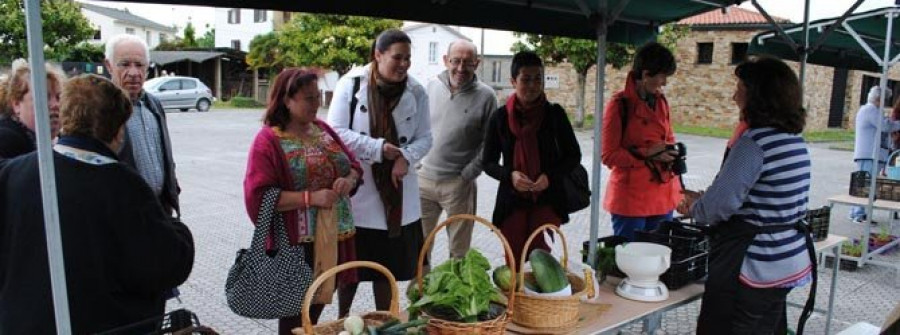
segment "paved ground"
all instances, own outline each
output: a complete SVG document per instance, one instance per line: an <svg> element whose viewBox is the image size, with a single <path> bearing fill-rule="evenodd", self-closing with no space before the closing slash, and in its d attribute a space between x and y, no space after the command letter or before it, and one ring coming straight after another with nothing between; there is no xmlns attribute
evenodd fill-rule
<svg viewBox="0 0 900 335"><path fill-rule="evenodd" d="M248 149L260 125L261 111L229 111L217 110L209 113L168 113L169 124L182 194L183 219L191 227L197 246L196 262L191 276L181 289L183 303L170 302L169 309L187 307L199 315L201 322L225 334L270 334L276 331L275 321L247 319L237 316L228 309L224 295L224 281L238 249L249 245L252 227L244 209L242 183ZM852 272L841 271L837 293L834 329L840 330L860 320L880 325L890 309L900 301L900 271L870 266ZM828 196L847 193L850 172L853 168L852 153L827 149L827 145L812 145L813 179L810 208L824 206ZM685 178L688 189L703 189L712 181L719 166L725 143L720 139L684 135L677 138L687 144L689 170ZM662 334L686 334L694 332L699 303L694 303L668 313L664 319ZM589 230L589 213L585 210L574 215L571 222L562 228L569 240L569 254L578 255L581 242L587 239ZM478 215L490 218L497 183L486 175L478 179L479 195ZM472 244L499 264L501 254L491 234L477 227ZM846 218L846 208L837 208L832 218L832 232L850 236L860 236L861 227L851 224ZM369 286L361 285L354 311L374 310ZM821 270L817 307L824 308L831 276L829 271ZM578 133L584 154L583 165L591 165L591 133ZM807 328L810 334L824 334L824 317L815 314ZM439 263L446 258L446 240L442 235L436 242L434 257ZM609 215L602 211L599 223L601 236L612 234ZM795 303L804 301L807 290L797 290L789 296ZM335 319L336 307L328 307L321 320ZM791 324L796 324L798 309L790 309ZM885 259L900 263L900 256L894 255ZM627 331L639 333L639 325L633 325ZM603 169L603 182L609 171Z"/></svg>

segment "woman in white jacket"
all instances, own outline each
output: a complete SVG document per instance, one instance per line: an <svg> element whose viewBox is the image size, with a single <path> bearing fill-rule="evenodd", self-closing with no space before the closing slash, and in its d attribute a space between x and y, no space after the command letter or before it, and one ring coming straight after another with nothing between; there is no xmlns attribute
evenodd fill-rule
<svg viewBox="0 0 900 335"><path fill-rule="evenodd" d="M417 259L423 243L418 183L413 166L426 155L432 144L427 96L422 85L406 74L410 66L411 40L406 34L398 30L387 30L379 35L374 44L370 64L347 74L338 82L328 114L328 121L361 162L363 170L363 183L351 199L356 228L356 252L358 260L374 261L387 267L399 281L411 280L415 275ZM390 284L381 274L369 270L359 270L360 281L372 281L377 310L388 310L390 301ZM352 284L339 288L339 313L342 317L348 314L358 284Z"/></svg>

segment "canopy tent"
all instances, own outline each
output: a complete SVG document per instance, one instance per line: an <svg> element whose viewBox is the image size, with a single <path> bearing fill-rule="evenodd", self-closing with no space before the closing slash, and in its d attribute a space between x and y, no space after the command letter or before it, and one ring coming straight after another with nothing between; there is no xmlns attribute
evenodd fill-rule
<svg viewBox="0 0 900 335"><path fill-rule="evenodd" d="M897 7L888 7L850 15L840 22L841 17L817 20L809 23L809 35L811 41L818 41L809 50L807 62L814 64L875 72L883 71L881 59L884 55L885 45L888 40L888 28L891 36L900 36L900 25L893 25L889 29L889 17L895 18L899 11ZM758 34L752 38L748 50L750 54L769 54L785 59L800 61L801 53L791 43L779 36L777 30L770 30ZM794 25L783 29L784 33L794 41L803 40L803 25ZM894 64L900 54L900 42L890 38L891 47L887 58Z"/></svg>
<svg viewBox="0 0 900 335"><path fill-rule="evenodd" d="M189 61L197 63L202 63L208 60L226 54L222 52L198 51L150 51L150 61L155 64L162 65L184 61Z"/></svg>
<svg viewBox="0 0 900 335"><path fill-rule="evenodd" d="M598 40L597 83L591 189L594 190L591 201L590 259L594 258L599 221L599 208L601 176L600 143L604 102L606 51L607 41L639 45L653 39L661 25L703 12L738 4L745 0L495 0L369 1L363 0L295 1L262 0L248 3L238 0L139 0L139 2L242 8L272 9L285 11L373 16L389 18L481 27L541 34ZM67 298L57 212L45 87L45 72L43 67L35 66L30 75L34 85L38 147L51 274L56 319L59 334L70 334ZM26 20L31 64L40 64L44 62L38 0L26 0Z"/></svg>
<svg viewBox="0 0 900 335"><path fill-rule="evenodd" d="M840 17L818 20L810 23L811 37L816 35L817 41L808 51L808 61L813 64L876 72L881 72L879 88L884 92L887 86L887 78L890 68L900 60L900 44L895 40L900 32L900 22L896 22L900 16L900 7L892 6L855 14L846 14ZM786 39L776 37L773 30L756 35L752 40L748 52L769 54L789 59L796 59L803 51L788 46ZM871 178L870 190L866 210L868 223L871 223L876 190L876 178ZM862 243L863 252L858 261L860 265L867 263L880 265L897 266L894 264L868 259L868 243ZM784 29L778 36L796 37L800 27L795 26ZM881 142L882 123L878 123L872 144ZM872 157L879 157L880 146L874 145ZM872 164L871 176L878 176L878 165ZM866 223L866 236L870 233L871 225ZM885 106L886 96L882 94L881 106Z"/></svg>

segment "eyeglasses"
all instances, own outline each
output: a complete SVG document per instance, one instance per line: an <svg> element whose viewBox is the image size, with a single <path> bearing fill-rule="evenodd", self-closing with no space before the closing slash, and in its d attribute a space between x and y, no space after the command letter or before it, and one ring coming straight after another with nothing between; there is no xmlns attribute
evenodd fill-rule
<svg viewBox="0 0 900 335"><path fill-rule="evenodd" d="M124 60L116 62L115 66L119 68L126 69L132 67L137 67L135 68L143 69L147 67L147 64L144 63L140 61L131 61Z"/></svg>
<svg viewBox="0 0 900 335"><path fill-rule="evenodd" d="M457 58L452 58L448 61L451 66L456 67L460 65L461 64L466 68L473 68L477 66L477 61L471 60L464 60Z"/></svg>

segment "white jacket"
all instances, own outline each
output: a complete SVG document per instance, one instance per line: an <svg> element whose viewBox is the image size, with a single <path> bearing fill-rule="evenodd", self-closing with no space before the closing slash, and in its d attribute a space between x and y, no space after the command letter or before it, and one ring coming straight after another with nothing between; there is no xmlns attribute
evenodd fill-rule
<svg viewBox="0 0 900 335"><path fill-rule="evenodd" d="M370 64L364 67L352 70L338 81L328 113L328 121L362 165L364 182L351 199L355 225L363 228L387 230L386 220L382 202L374 182L371 170L371 165L382 161L384 138L374 138L369 135L368 88ZM433 145L430 127L428 98L423 86L411 77L408 77L405 91L394 111L393 116L402 154L409 163L409 173L403 178L403 207L402 220L403 226L412 223L421 218L418 180L415 167ZM358 100L352 127L350 125L350 104L354 77L361 77L359 90L355 94Z"/></svg>

